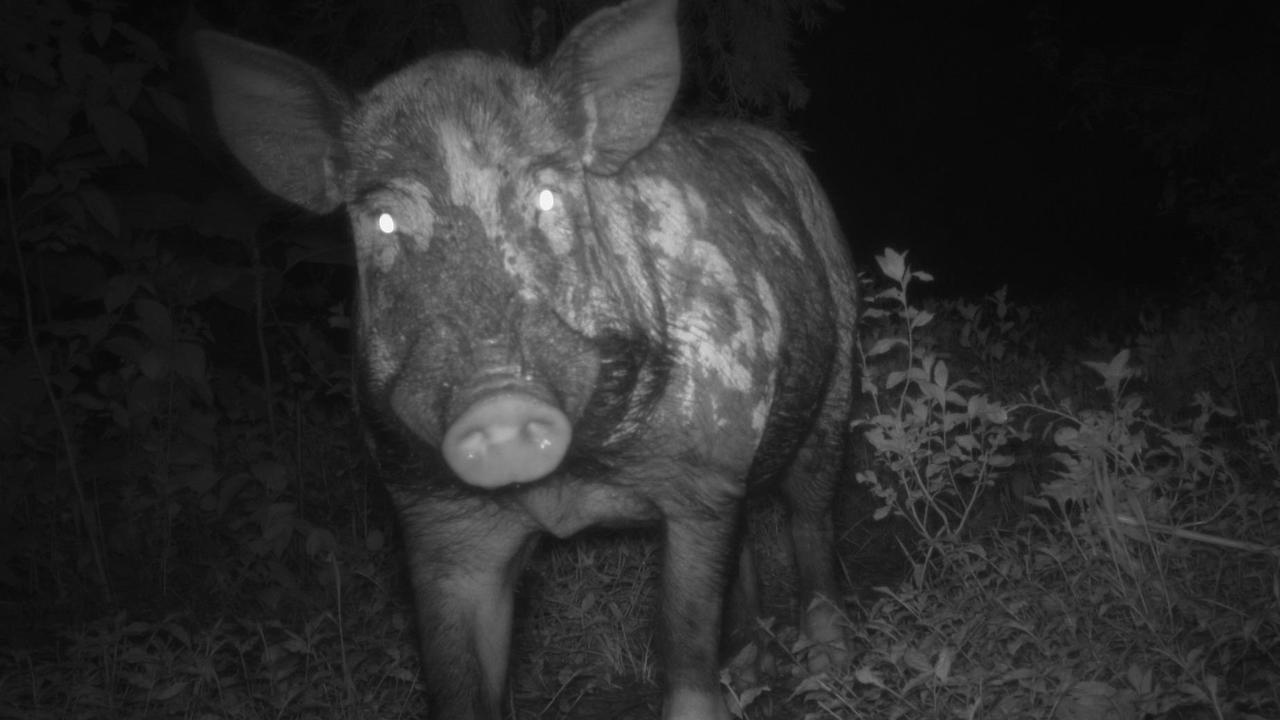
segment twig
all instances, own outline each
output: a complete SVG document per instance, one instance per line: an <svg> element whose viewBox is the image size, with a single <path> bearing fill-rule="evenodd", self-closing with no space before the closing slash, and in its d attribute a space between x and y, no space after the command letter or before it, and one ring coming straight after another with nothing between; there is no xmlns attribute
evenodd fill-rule
<svg viewBox="0 0 1280 720"><path fill-rule="evenodd" d="M1158 524L1144 523L1131 516L1124 514L1115 514L1116 522L1133 527L1140 528L1147 532L1164 534L1204 543L1250 552L1265 554L1280 558L1280 548L1245 541L1235 540L1170 526Z"/></svg>

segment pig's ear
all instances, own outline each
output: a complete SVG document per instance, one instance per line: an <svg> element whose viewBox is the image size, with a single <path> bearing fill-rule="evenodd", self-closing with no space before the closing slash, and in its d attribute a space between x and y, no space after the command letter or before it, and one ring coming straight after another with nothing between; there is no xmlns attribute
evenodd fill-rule
<svg viewBox="0 0 1280 720"><path fill-rule="evenodd" d="M609 175L655 139L669 111L679 85L681 71L680 50L676 20L676 0L634 0L600 10L577 26L559 48L545 69L551 84L571 106L581 143L583 162L590 171Z"/></svg>
<svg viewBox="0 0 1280 720"><path fill-rule="evenodd" d="M337 174L344 163L341 141L341 123L352 102L349 96L318 69L288 55L214 31L200 30L192 36L192 46L209 79L209 97L218 131L236 157L267 190L314 212L327 212L341 203Z"/></svg>

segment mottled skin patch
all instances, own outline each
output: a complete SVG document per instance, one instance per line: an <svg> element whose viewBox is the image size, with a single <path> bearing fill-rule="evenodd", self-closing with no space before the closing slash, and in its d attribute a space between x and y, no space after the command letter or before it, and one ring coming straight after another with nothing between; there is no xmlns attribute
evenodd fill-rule
<svg viewBox="0 0 1280 720"><path fill-rule="evenodd" d="M771 356L775 356L780 352L781 326L782 318L772 289L762 273L758 271L754 273L755 290L764 311L761 321L763 328L760 339L761 346L768 349ZM752 428L759 430L763 429L773 397L775 382L775 373L771 372L766 383L760 388L758 401L752 412Z"/></svg>
<svg viewBox="0 0 1280 720"><path fill-rule="evenodd" d="M501 219L504 213L500 204L499 192L502 187L502 175L497 159L490 158L472 134L449 119L442 119L436 123L435 131L443 162L444 175L448 180L448 200L453 206L469 208L478 218L482 229L488 239L499 240L503 230Z"/></svg>
<svg viewBox="0 0 1280 720"><path fill-rule="evenodd" d="M668 333L678 351L677 367L683 370L683 385L677 387L682 422L691 429L707 422L716 434L729 424L724 413L760 395L759 389L768 386L771 372L759 366L761 357L776 357L778 347L757 344L758 322L766 319L753 295L755 287L740 286L737 273L719 245L707 241L709 220L706 200L697 188L661 176L636 178L633 186L653 219L647 235L657 273L661 300L668 314ZM735 454L754 452L756 439L745 438L722 451ZM758 433L764 430L762 417L751 428Z"/></svg>
<svg viewBox="0 0 1280 720"><path fill-rule="evenodd" d="M784 223L778 221L773 214L760 203L748 200L742 204L749 217L763 235L769 236L776 242L799 257L802 253L797 237L791 233Z"/></svg>

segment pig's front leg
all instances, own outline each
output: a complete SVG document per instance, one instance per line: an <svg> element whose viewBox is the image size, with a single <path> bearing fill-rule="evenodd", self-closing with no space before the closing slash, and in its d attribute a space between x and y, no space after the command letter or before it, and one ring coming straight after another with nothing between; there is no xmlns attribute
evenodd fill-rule
<svg viewBox="0 0 1280 720"><path fill-rule="evenodd" d="M412 587L415 597L422 663L431 718L458 720L500 720L508 666L515 586L535 536L519 516L499 510L492 502L479 498L428 502L414 490L391 489L403 524Z"/></svg>
<svg viewBox="0 0 1280 720"><path fill-rule="evenodd" d="M723 600L729 576L729 560L734 559L741 508L741 497L725 497L710 503L699 502L665 518L660 641L666 681L662 720L729 720L730 716L723 702L718 679Z"/></svg>

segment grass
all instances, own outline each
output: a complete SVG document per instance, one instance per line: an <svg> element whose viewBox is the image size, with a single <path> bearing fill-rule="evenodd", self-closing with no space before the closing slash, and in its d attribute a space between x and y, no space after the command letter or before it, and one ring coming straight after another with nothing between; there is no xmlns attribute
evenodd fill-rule
<svg viewBox="0 0 1280 720"><path fill-rule="evenodd" d="M730 705L742 719L827 718L1263 719L1280 715L1280 427L1270 410L1280 392L1265 383L1272 339L1252 337L1233 346L1230 362L1204 364L1173 356L1163 337L1231 327L1200 314L1172 329L1146 325L1119 350L1095 339L1047 363L1025 328L1053 323L997 293L983 300L911 309L910 286L928 278L907 268L904 256L884 255L880 267L893 293L873 293L867 328L876 413L862 426L864 462L842 497L839 552L848 589L850 663L812 673L798 632L777 506L761 502L752 512L772 640L730 659L723 676ZM266 443L254 415L223 419L222 472L209 487L132 496L130 535L114 526L107 567L118 580L110 605L85 579L95 577L94 560L63 531L23 536L24 562L9 562L1 611L8 640L0 651L0 718L409 718L423 715L408 599L391 517L350 447L347 419L284 404L294 428L286 443ZM658 553L653 535L593 532L571 541L548 541L534 559L520 588L508 711L512 718L655 718L661 704L652 642ZM24 502L10 512L29 533L64 527L37 514L52 507L23 473ZM1205 366L1255 383L1220 393ZM1200 354L1213 343L1180 343ZM1178 368L1194 368L1195 377L1179 380ZM5 468L32 468L8 457Z"/></svg>

